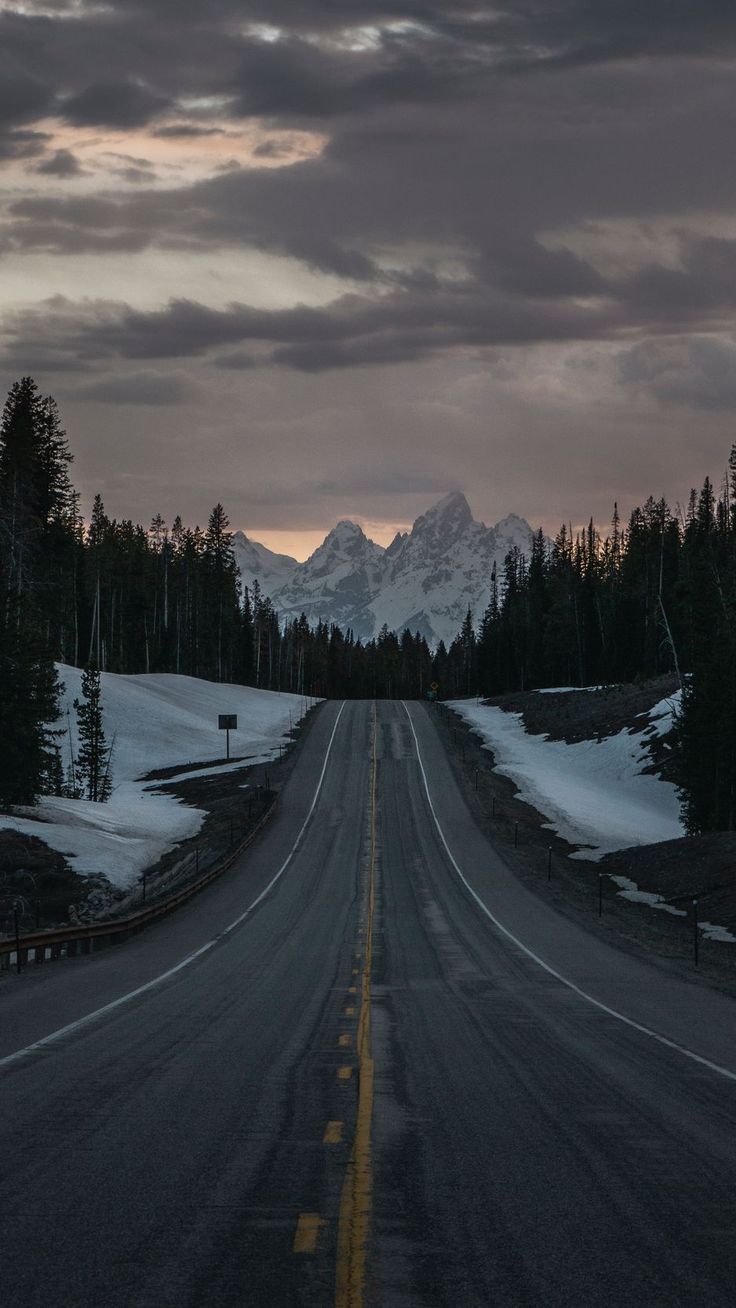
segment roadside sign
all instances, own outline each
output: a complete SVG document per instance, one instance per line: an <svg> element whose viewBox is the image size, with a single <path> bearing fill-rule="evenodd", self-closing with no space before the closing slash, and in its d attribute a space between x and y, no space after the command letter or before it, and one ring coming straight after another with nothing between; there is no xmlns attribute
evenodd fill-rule
<svg viewBox="0 0 736 1308"><path fill-rule="evenodd" d="M218 714L218 730L226 730L226 758L230 760L230 747L229 738L230 730L237 730L237 715L233 714Z"/></svg>
<svg viewBox="0 0 736 1308"><path fill-rule="evenodd" d="M436 694L439 689L439 683L433 681L430 685L430 690Z"/></svg>

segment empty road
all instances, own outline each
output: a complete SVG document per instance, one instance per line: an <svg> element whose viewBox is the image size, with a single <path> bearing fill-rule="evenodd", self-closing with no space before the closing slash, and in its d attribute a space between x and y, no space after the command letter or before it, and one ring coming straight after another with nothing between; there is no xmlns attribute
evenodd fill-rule
<svg viewBox="0 0 736 1308"><path fill-rule="evenodd" d="M736 1007L731 999L638 962L563 918L519 884L474 824L454 780L429 706L347 701L322 705L270 824L232 870L177 914L118 949L34 970L0 985L0 1122L3 1175L0 1197L0 1300L14 1308L61 1302L68 1308L277 1308L286 1305L484 1308L488 1306L731 1308L736 1294Z"/></svg>

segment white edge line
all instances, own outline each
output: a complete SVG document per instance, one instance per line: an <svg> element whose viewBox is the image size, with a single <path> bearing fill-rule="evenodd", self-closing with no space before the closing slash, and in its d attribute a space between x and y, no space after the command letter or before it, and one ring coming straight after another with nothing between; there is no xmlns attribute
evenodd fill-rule
<svg viewBox="0 0 736 1308"><path fill-rule="evenodd" d="M413 734L419 765L430 810L442 843L453 868L479 908L498 930L527 956L547 973L587 1002L631 1028L648 1036L667 1048L671 1049L731 1081L736 1081L735 1073L622 1013L592 996L545 961L526 945L495 916L473 888L463 873L451 851L437 816L431 796L414 723L406 703L402 701Z"/></svg>
<svg viewBox="0 0 736 1308"><path fill-rule="evenodd" d="M157 977L86 1015L15 1052L0 1058L0 1071L39 1051L90 1024L157 986L181 971L210 950L225 936L232 932L245 920L270 892L285 872L296 852L314 812L321 790L337 729L345 706L343 701L336 718L328 744L323 765L309 811L288 855L271 880L246 909L216 936Z"/></svg>

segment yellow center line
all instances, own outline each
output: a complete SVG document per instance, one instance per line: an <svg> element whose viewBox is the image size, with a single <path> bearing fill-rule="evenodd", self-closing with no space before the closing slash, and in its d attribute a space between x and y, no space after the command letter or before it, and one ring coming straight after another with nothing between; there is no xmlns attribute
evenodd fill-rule
<svg viewBox="0 0 736 1308"><path fill-rule="evenodd" d="M330 1144L336 1144L341 1143L342 1139L343 1122L336 1120L328 1121L323 1138L323 1143Z"/></svg>
<svg viewBox="0 0 736 1308"><path fill-rule="evenodd" d="M344 1047L351 1045L352 1037L350 1033L344 1033L339 1036L338 1045Z"/></svg>
<svg viewBox="0 0 736 1308"><path fill-rule="evenodd" d="M371 831L367 921L365 932L365 958L361 981L361 1001L357 1038L358 1070L358 1103L355 1136L341 1195L337 1242L337 1260L335 1294L335 1308L362 1308L372 1205L373 1184L371 1138L374 1085L374 1067L371 1045L371 979L377 831L377 756L376 741L377 733L376 710L374 703L372 732L371 806Z"/></svg>
<svg viewBox="0 0 736 1308"><path fill-rule="evenodd" d="M348 1065L343 1065L338 1068L337 1074L339 1079L346 1080L351 1078L353 1069Z"/></svg>
<svg viewBox="0 0 736 1308"><path fill-rule="evenodd" d="M347 1006L344 1011L345 1016L354 1016L355 1012L355 1006Z"/></svg>
<svg viewBox="0 0 736 1308"><path fill-rule="evenodd" d="M316 1250L320 1230L326 1223L317 1213L301 1213L298 1218L292 1251L296 1254L313 1254Z"/></svg>
<svg viewBox="0 0 736 1308"><path fill-rule="evenodd" d="M349 994L353 994L357 993L357 987L355 986L351 986L347 989Z"/></svg>

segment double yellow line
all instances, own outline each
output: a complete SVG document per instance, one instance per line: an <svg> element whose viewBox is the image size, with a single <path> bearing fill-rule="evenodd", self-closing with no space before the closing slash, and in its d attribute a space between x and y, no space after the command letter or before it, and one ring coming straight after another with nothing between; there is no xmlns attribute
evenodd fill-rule
<svg viewBox="0 0 736 1308"><path fill-rule="evenodd" d="M372 1208L373 1174L371 1136L374 1090L374 1064L371 1045L371 983L377 830L377 728L376 709L374 704L372 726L371 827L367 916L361 985L361 1003L357 1036L358 1071L359 1075L358 1102L355 1136L341 1195L338 1230L335 1299L336 1308L362 1308Z"/></svg>

